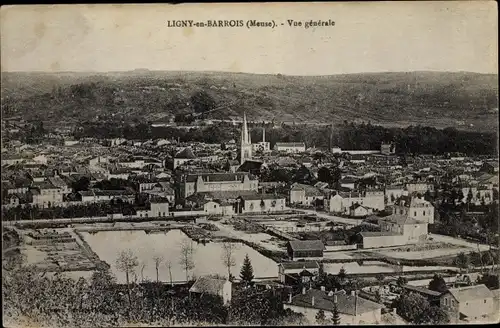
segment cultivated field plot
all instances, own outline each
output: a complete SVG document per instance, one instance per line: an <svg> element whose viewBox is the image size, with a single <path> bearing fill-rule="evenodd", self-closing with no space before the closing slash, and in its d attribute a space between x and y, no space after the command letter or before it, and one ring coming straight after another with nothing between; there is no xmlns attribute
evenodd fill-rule
<svg viewBox="0 0 500 328"><path fill-rule="evenodd" d="M286 251L286 242L281 240L266 233L262 232L256 232L236 230L229 220L225 225L225 222L219 222L211 222L220 230L212 233L214 236L234 238L244 240L248 242L254 243L270 251Z"/></svg>
<svg viewBox="0 0 500 328"><path fill-rule="evenodd" d="M21 252L27 264L35 264L38 268L53 271L64 270L79 271L86 271L95 268L95 262L89 255L76 241L73 235L65 230L45 230L37 231L32 230L28 231L24 231L23 237L24 241Z"/></svg>
<svg viewBox="0 0 500 328"><path fill-rule="evenodd" d="M373 252L389 257L396 258L413 260L416 259L426 259L447 256L452 256L463 252L467 253L475 250L462 245L454 245L454 244L435 242L437 243L429 243L410 245L397 248L393 248L385 250L374 250Z"/></svg>

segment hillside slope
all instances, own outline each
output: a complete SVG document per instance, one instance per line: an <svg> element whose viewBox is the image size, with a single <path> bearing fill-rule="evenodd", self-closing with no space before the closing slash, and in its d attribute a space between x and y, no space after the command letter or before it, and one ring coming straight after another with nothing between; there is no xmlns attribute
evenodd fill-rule
<svg viewBox="0 0 500 328"><path fill-rule="evenodd" d="M497 130L498 75L461 72L457 73L426 72L392 73L373 73L310 77L211 72L163 72L138 70L133 72L113 73L2 73L2 113L6 116L21 115L27 118L37 118L55 122L75 122L111 116L119 120L146 119L152 121L165 120L177 114L193 112L190 98L196 92L204 89L221 109L208 115L213 118L241 117L245 110L250 120L274 120L280 122L294 122L338 123L345 120L354 121L362 120L391 126L418 124L440 127L452 126L477 130Z"/></svg>

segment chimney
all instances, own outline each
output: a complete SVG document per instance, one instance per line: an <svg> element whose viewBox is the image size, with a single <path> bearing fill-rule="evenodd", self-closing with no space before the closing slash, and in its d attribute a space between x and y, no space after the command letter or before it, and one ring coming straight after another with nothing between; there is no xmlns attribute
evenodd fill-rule
<svg viewBox="0 0 500 328"><path fill-rule="evenodd" d="M338 300L337 299L337 295L334 295L334 303L337 304Z"/></svg>
<svg viewBox="0 0 500 328"><path fill-rule="evenodd" d="M321 286L320 289L320 290L324 292L325 290L325 286Z"/></svg>
<svg viewBox="0 0 500 328"><path fill-rule="evenodd" d="M336 289L335 287L334 292L337 293L337 288Z"/></svg>
<svg viewBox="0 0 500 328"><path fill-rule="evenodd" d="M292 295L290 292L289 297L288 303L292 303Z"/></svg>
<svg viewBox="0 0 500 328"><path fill-rule="evenodd" d="M306 287L302 287L302 293L303 295L306 294Z"/></svg>
<svg viewBox="0 0 500 328"><path fill-rule="evenodd" d="M316 305L315 304L315 298L316 297L312 296L311 303L312 306Z"/></svg>
<svg viewBox="0 0 500 328"><path fill-rule="evenodd" d="M392 310L393 315L396 315L397 314L397 310L398 309L394 308Z"/></svg>
<svg viewBox="0 0 500 328"><path fill-rule="evenodd" d="M356 292L355 291L351 291L351 296L356 296Z"/></svg>

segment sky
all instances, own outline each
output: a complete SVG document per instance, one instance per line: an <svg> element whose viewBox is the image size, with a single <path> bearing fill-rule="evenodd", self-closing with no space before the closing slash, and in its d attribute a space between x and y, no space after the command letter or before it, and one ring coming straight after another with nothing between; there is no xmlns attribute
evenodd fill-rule
<svg viewBox="0 0 500 328"><path fill-rule="evenodd" d="M144 68L155 70L222 71L295 75L324 75L366 72L409 71L466 71L497 74L498 68L498 23L496 2L492 1L442 2L306 3L247 4L113 5L1 6L1 71L74 71L91 72L122 71ZM226 19L240 20L275 21L276 28L168 28L167 21L184 19L199 21ZM335 20L335 26L314 28L288 27L289 19L297 21L322 20Z"/></svg>

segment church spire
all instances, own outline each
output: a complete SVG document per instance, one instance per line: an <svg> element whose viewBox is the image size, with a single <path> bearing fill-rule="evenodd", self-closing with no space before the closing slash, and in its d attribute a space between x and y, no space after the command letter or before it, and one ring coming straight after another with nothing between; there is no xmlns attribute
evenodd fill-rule
<svg viewBox="0 0 500 328"><path fill-rule="evenodd" d="M245 144L249 144L250 142L248 127L247 125L246 112L244 112L243 124L242 135L243 139L242 140Z"/></svg>

